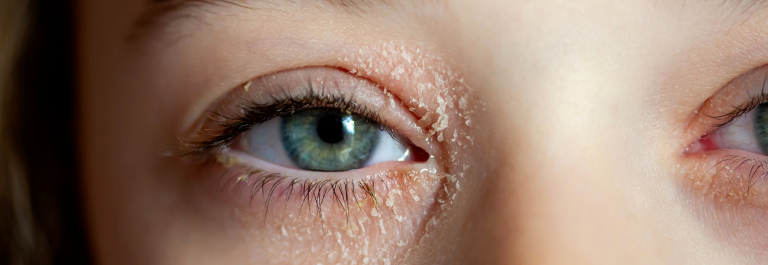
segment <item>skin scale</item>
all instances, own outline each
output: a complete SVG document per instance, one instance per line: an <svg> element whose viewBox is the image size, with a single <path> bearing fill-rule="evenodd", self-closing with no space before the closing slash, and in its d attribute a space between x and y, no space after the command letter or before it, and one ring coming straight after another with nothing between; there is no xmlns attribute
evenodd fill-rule
<svg viewBox="0 0 768 265"><path fill-rule="evenodd" d="M631 1L458 1L357 4L346 8L326 2L307 3L244 1L258 8L201 4L170 14L139 30L134 27L148 9L143 1L125 0L79 0L78 41L81 163L86 217L96 260L104 264L282 264L331 261L344 264L387 263L382 259L373 260L371 252L385 253L392 264L765 264L765 208L711 199L705 191L688 184L700 169L720 161L709 156L685 154L685 149L711 128L691 120L706 119L696 110L726 106L737 99L709 100L735 78L768 62L767 9L750 1ZM255 77L303 67L342 68L368 79L401 101L391 118L403 121L436 159L450 191L422 189L419 203L396 203L400 197L416 202L410 191L380 192L385 202L389 197L408 220L398 222L393 208L388 222L365 223L366 234L337 241L335 231L344 236L355 228L335 223L331 237L300 242L297 237L279 237L297 230L316 235L315 223L298 218L274 227L249 221L258 216L247 207L211 196L210 175L194 179L183 162L158 155L178 147L178 137L186 136L218 100ZM362 254L367 236L369 245L386 235L394 244Z"/></svg>

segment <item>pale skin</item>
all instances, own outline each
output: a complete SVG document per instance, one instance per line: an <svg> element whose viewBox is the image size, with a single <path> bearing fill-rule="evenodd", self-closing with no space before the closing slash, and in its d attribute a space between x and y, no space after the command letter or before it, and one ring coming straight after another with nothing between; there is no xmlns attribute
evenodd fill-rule
<svg viewBox="0 0 768 265"><path fill-rule="evenodd" d="M756 82L728 83L768 63L768 8L752 1L549 1L450 0L444 1L392 1L344 6L323 1L237 1L233 3L194 3L137 28L137 20L150 9L143 0L82 0L78 2L79 140L87 225L95 259L100 264L422 264L765 264L768 260L768 183L758 182L748 191L738 184L743 175L707 175L720 156L741 155L761 161L768 158L758 150L703 149L696 139L713 132L711 116L743 103L737 97ZM418 165L388 164L334 176L284 170L283 174L312 178L356 179L378 172L393 172L390 185L402 185L402 194L375 189L380 209L370 197L350 211L351 220L368 220L352 229L341 207L324 203L320 218L284 210L267 212L259 202L249 203L232 194L217 171L237 163L282 170L251 158L218 157L219 167L180 157L177 152L216 109L234 108L221 99L231 95L256 95L267 88L246 82L278 72L299 72L318 68L365 82L356 92L371 92L381 116L434 158ZM440 116L450 122L440 127ZM413 170L424 174L405 177Z"/></svg>

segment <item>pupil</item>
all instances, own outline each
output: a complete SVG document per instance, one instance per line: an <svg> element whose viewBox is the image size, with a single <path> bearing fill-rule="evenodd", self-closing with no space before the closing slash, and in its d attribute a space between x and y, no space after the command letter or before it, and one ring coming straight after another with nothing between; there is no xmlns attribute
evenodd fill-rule
<svg viewBox="0 0 768 265"><path fill-rule="evenodd" d="M327 143L333 144L341 142L344 138L344 125L342 122L342 118L338 115L330 114L322 117L319 121L317 125L317 134L321 140Z"/></svg>

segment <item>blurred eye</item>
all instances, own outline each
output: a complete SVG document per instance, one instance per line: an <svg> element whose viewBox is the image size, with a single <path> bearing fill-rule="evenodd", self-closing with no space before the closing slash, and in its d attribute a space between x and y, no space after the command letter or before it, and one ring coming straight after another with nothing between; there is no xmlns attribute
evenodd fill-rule
<svg viewBox="0 0 768 265"><path fill-rule="evenodd" d="M278 165L313 171L345 171L357 169L383 162L392 161L412 161L416 159L410 152L408 147L400 143L378 123L358 114L343 112L337 109L325 108L319 108L300 111L273 119L256 126L243 135L240 146L248 153L256 157Z"/></svg>

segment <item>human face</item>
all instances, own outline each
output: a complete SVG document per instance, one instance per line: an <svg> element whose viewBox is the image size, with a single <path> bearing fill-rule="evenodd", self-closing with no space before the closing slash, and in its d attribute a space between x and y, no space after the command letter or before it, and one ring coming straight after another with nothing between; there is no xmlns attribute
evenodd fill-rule
<svg viewBox="0 0 768 265"><path fill-rule="evenodd" d="M347 0L283 1L83 0L78 3L80 106L79 140L89 234L97 262L105 264L737 264L768 263L768 185L761 117L768 52L768 10L761 1L598 1L516 1L482 0L413 1ZM394 134L378 133L380 123Z"/></svg>

